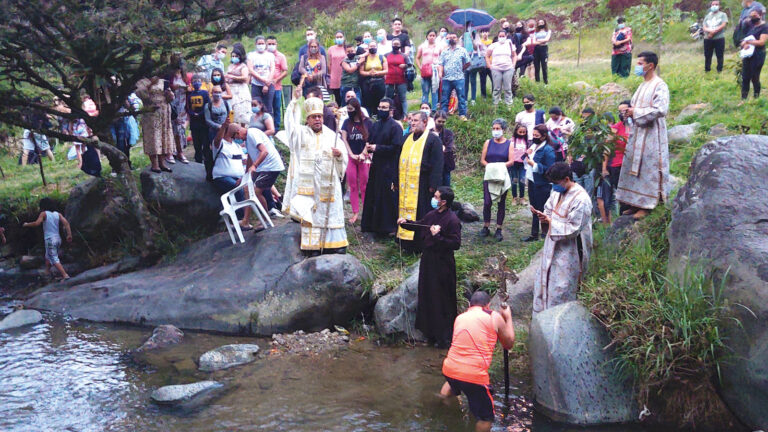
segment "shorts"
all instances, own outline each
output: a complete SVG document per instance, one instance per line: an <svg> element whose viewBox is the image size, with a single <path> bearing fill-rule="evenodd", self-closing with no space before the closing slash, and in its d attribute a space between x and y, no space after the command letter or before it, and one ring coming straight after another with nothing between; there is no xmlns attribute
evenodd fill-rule
<svg viewBox="0 0 768 432"><path fill-rule="evenodd" d="M270 171L268 172L256 172L252 173L252 177L255 187L263 191L270 190L276 181L281 171Z"/></svg>
<svg viewBox="0 0 768 432"><path fill-rule="evenodd" d="M487 421L492 422L495 417L493 400L490 386L466 382L447 377L445 377L449 384L453 393L458 396L459 394L464 393L468 400L470 412L480 421Z"/></svg>
<svg viewBox="0 0 768 432"><path fill-rule="evenodd" d="M61 238L48 238L44 240L45 244L45 258L53 265L61 262L58 256L58 252L61 245Z"/></svg>

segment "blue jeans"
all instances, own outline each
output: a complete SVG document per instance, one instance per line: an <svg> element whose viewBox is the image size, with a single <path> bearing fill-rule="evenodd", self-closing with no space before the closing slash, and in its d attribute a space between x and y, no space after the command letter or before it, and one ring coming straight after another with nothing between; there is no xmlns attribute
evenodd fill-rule
<svg viewBox="0 0 768 432"><path fill-rule="evenodd" d="M273 103L275 91L274 89L274 85L269 85L267 93L263 93L264 86L259 86L251 83L251 94L252 98L258 97L262 100L264 107L264 111L270 114L273 114Z"/></svg>
<svg viewBox="0 0 768 432"><path fill-rule="evenodd" d="M518 189L519 191L519 197L524 199L525 195L525 186L526 182L525 173L525 169L523 163L519 162L515 162L512 166L508 168L508 172L512 183L511 191L514 198L518 198Z"/></svg>
<svg viewBox="0 0 768 432"><path fill-rule="evenodd" d="M464 73L465 81L465 87L464 91L465 99L474 101L476 98L477 78L478 70L473 70L471 71L467 71ZM469 97L470 88L471 90L471 100Z"/></svg>
<svg viewBox="0 0 768 432"><path fill-rule="evenodd" d="M439 102L437 89L433 92L431 91L432 83L432 78L422 78L421 81L422 92L422 96L421 103L430 103L433 110L437 110L437 105ZM431 104L430 101L430 94L431 96Z"/></svg>
<svg viewBox="0 0 768 432"><path fill-rule="evenodd" d="M213 179L213 185L223 194L235 188L237 181L241 179L233 177L218 177ZM234 194L238 201L244 201L244 194L243 190L240 190ZM244 209L236 210L237 217L241 219L244 215Z"/></svg>
<svg viewBox="0 0 768 432"><path fill-rule="evenodd" d="M272 104L274 113L273 118L275 128L276 132L280 128L282 117L281 119L282 111L282 90L274 90L274 96Z"/></svg>
<svg viewBox="0 0 768 432"><path fill-rule="evenodd" d="M360 87L349 87L341 86L340 91L342 101L341 106L342 107L346 106L346 102L345 97L346 93L351 90L355 93L356 97L362 106L362 100L361 91Z"/></svg>
<svg viewBox="0 0 768 432"><path fill-rule="evenodd" d="M401 104L403 116L408 112L407 105L407 84L403 83L404 84L388 84L386 87L386 96L391 98L394 100L396 94L399 99Z"/></svg>
<svg viewBox="0 0 768 432"><path fill-rule="evenodd" d="M464 91L464 79L456 80L450 80L442 79L442 85L443 89L442 92L441 109L447 110L452 90L456 90L458 101L458 110L460 116L466 116L467 112L467 103Z"/></svg>
<svg viewBox="0 0 768 432"><path fill-rule="evenodd" d="M442 185L445 186L449 186L450 188L451 182L451 172L444 169L443 174L443 180Z"/></svg>

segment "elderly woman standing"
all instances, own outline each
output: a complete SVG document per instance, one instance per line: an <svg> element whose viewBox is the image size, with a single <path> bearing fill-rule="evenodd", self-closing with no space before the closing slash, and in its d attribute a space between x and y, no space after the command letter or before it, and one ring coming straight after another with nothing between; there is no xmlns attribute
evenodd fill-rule
<svg viewBox="0 0 768 432"><path fill-rule="evenodd" d="M151 171L157 173L163 171L172 172L165 164L165 159L172 154L174 147L174 140L171 121L171 108L169 103L174 97L173 93L164 87L164 81L157 76L150 78L143 78L137 82L136 94L142 101L145 107L153 108L154 111L143 113L141 120L144 153L149 156L151 164Z"/></svg>
<svg viewBox="0 0 768 432"><path fill-rule="evenodd" d="M233 122L243 125L246 125L250 123L252 111L251 108L251 92L249 87L250 73L246 61L246 55L244 47L241 43L235 43L231 55L231 63L228 68L225 77L232 94L231 107L234 115Z"/></svg>
<svg viewBox="0 0 768 432"><path fill-rule="evenodd" d="M505 208L507 192L511 184L508 171L514 162L514 148L509 140L503 137L508 125L504 119L498 118L492 122L492 139L485 142L482 150L481 163L486 169L483 183L484 199L483 214L485 226L481 229L480 236L485 237L490 235L491 210L494 201L498 201L496 220L496 229L494 237L499 242L503 239L502 232L502 226L505 215Z"/></svg>

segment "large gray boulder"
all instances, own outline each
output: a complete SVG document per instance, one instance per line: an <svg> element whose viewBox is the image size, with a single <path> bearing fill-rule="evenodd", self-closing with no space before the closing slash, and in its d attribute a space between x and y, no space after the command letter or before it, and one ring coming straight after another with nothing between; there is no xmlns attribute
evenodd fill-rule
<svg viewBox="0 0 768 432"><path fill-rule="evenodd" d="M23 309L11 313L0 321L0 331L2 331L34 324L41 322L43 318L41 313L35 310Z"/></svg>
<svg viewBox="0 0 768 432"><path fill-rule="evenodd" d="M589 425L630 422L637 419L637 408L631 381L620 376L611 362L611 353L604 349L610 342L606 329L579 302L569 302L533 315L529 337L529 351L535 398L543 413L554 420L570 424Z"/></svg>
<svg viewBox="0 0 768 432"><path fill-rule="evenodd" d="M153 173L147 167L140 176L143 197L149 204L166 221L184 223L195 220L195 225L211 226L217 224L220 219L219 214L221 208L220 193L213 187L212 183L205 181L205 170L202 164L192 162L188 164L174 164L172 173Z"/></svg>
<svg viewBox="0 0 768 432"><path fill-rule="evenodd" d="M683 108L675 119L676 122L681 122L690 117L700 113L706 111L710 108L710 103L700 103L698 104L691 104Z"/></svg>
<svg viewBox="0 0 768 432"><path fill-rule="evenodd" d="M75 318L104 322L119 322L149 325L171 324L183 329L206 330L234 334L269 335L297 330L316 331L335 325L344 325L370 307L371 301L364 289L371 278L370 272L353 255L326 255L305 259L299 248L300 229L298 224L289 223L257 234L246 233L246 244L233 245L227 233L222 233L193 244L172 261L158 266L104 280L61 289L52 286L41 289L28 300L28 305L70 315Z"/></svg>
<svg viewBox="0 0 768 432"><path fill-rule="evenodd" d="M721 278L727 272L724 295L732 307L731 312L741 323L743 330L732 324L725 330L729 346L736 352L732 359L721 365L723 379L720 393L733 412L745 423L755 429L768 429L768 198L768 136L742 135L717 139L703 146L692 162L689 179L676 196L669 231L670 250L669 265L672 273L681 273L688 264L702 265L711 270L714 277Z"/></svg>
<svg viewBox="0 0 768 432"><path fill-rule="evenodd" d="M201 381L196 383L177 385L172 385L161 387L153 391L150 398L155 402L162 405L181 405L189 403L196 399L200 399L217 390L223 388L223 384L215 381Z"/></svg>
<svg viewBox="0 0 768 432"><path fill-rule="evenodd" d="M137 225L124 198L117 190L118 185L110 178L94 178L77 185L71 190L64 213L73 230L73 237L79 241L83 238L90 249L99 250L105 249L117 241L121 236L134 233Z"/></svg>
<svg viewBox="0 0 768 432"><path fill-rule="evenodd" d="M672 127L668 129L668 138L670 143L680 143L685 144L690 143L697 130L700 125L699 123L690 123L692 124L679 125Z"/></svg>
<svg viewBox="0 0 768 432"><path fill-rule="evenodd" d="M232 344L222 346L202 354L199 360L199 370L209 372L221 370L248 363L256 360L256 355L259 351L259 346L255 344Z"/></svg>
<svg viewBox="0 0 768 432"><path fill-rule="evenodd" d="M418 302L418 280L420 263L416 263L407 270L405 279L398 287L377 300L374 311L374 321L379 332L386 335L395 334L405 334L410 338L419 340L424 339L422 333L415 328L416 315Z"/></svg>

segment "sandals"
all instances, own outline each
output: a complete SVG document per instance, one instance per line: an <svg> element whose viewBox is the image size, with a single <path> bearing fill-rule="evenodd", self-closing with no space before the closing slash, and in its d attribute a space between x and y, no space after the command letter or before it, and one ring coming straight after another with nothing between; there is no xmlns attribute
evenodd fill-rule
<svg viewBox="0 0 768 432"><path fill-rule="evenodd" d="M182 154L180 154L175 156L176 160L184 164L189 164L189 160Z"/></svg>

